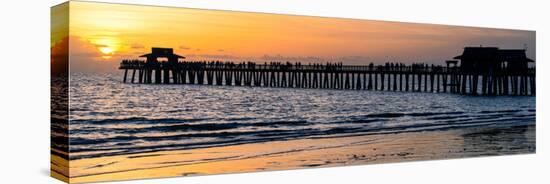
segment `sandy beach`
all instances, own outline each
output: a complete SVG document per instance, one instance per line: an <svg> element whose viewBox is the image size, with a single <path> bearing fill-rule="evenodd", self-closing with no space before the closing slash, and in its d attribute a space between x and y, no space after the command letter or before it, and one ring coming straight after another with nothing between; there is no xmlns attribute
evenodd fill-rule
<svg viewBox="0 0 550 184"><path fill-rule="evenodd" d="M480 127L428 132L368 135L333 138L315 138L286 141L278 141L188 150L156 152L75 160L70 162L70 182L75 183L167 177L249 172L256 171L293 169L381 163L457 158L483 156L535 153L535 125L529 126L499 127ZM57 164L66 163L60 157L52 157L52 162Z"/></svg>

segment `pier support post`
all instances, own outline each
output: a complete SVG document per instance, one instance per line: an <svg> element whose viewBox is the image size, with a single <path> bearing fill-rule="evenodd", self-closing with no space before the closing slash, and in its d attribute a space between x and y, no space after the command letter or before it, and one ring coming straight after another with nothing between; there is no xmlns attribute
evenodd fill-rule
<svg viewBox="0 0 550 184"><path fill-rule="evenodd" d="M442 75L442 76L443 92L445 93L447 92L448 80L448 74L446 73Z"/></svg>
<svg viewBox="0 0 550 184"><path fill-rule="evenodd" d="M163 80L164 84L168 84L170 83L169 76L169 71L168 69L164 69L163 72Z"/></svg>
<svg viewBox="0 0 550 184"><path fill-rule="evenodd" d="M144 71L143 73L144 70L143 69L139 69L138 79L138 83L141 83L139 84L143 83L143 75Z"/></svg>
<svg viewBox="0 0 550 184"><path fill-rule="evenodd" d="M531 75L530 78L530 85L531 95L534 96L536 95L536 86L535 75Z"/></svg>
<svg viewBox="0 0 550 184"><path fill-rule="evenodd" d="M466 87L467 83L468 75L464 74L462 74L461 87L461 94L466 94Z"/></svg>
<svg viewBox="0 0 550 184"><path fill-rule="evenodd" d="M160 67L156 69L155 72L155 82L156 84L160 84L161 82L161 78L162 74L161 76L162 70L161 71Z"/></svg>
<svg viewBox="0 0 550 184"><path fill-rule="evenodd" d="M393 75L393 91L397 91L397 76L398 76L396 72L394 72Z"/></svg>
<svg viewBox="0 0 550 184"><path fill-rule="evenodd" d="M399 91L403 91L403 74L401 71L399 74Z"/></svg>
<svg viewBox="0 0 550 184"><path fill-rule="evenodd" d="M434 75L432 72L430 75L430 92L432 92L433 94L434 90Z"/></svg>
<svg viewBox="0 0 550 184"><path fill-rule="evenodd" d="M418 83L416 84L418 85L417 88L417 92L421 92L422 82L422 74L420 73L418 73L417 76Z"/></svg>
<svg viewBox="0 0 550 184"><path fill-rule="evenodd" d="M380 75L380 77L381 81L380 79L381 85L381 91L384 91L385 89L385 84L384 86L385 82L385 72L381 72Z"/></svg>
<svg viewBox="0 0 550 184"><path fill-rule="evenodd" d="M123 83L126 83L127 75L128 69L125 69L124 72Z"/></svg>
<svg viewBox="0 0 550 184"><path fill-rule="evenodd" d="M409 86L410 88L409 83L409 75L408 71L405 75L405 91L409 91Z"/></svg>
<svg viewBox="0 0 550 184"><path fill-rule="evenodd" d="M424 92L428 92L428 75L427 72L424 76Z"/></svg>
<svg viewBox="0 0 550 184"><path fill-rule="evenodd" d="M440 80L441 75L440 74L436 74L436 79L437 77L436 82L437 80L436 85L437 91L439 94L440 91L441 82L440 84L441 81Z"/></svg>

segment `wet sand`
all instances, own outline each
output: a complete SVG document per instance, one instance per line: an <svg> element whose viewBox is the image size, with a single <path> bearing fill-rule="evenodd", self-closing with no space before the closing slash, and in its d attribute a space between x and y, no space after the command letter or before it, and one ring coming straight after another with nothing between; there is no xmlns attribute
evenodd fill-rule
<svg viewBox="0 0 550 184"><path fill-rule="evenodd" d="M321 138L280 141L198 149L146 153L75 160L70 162L70 183L76 183L166 177L234 173L271 170L277 170L354 165L382 163L471 157L484 156L535 153L535 124L526 126L500 127L484 127L466 128L437 131L390 134L368 135L342 137L334 138ZM52 157L52 163L66 163L61 157Z"/></svg>

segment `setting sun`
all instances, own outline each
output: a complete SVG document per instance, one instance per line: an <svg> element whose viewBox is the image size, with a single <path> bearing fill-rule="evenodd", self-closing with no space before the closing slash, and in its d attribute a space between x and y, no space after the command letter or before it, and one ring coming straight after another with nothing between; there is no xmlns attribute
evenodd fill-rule
<svg viewBox="0 0 550 184"><path fill-rule="evenodd" d="M114 50L112 48L106 47L103 47L99 48L100 52L104 54L113 54Z"/></svg>

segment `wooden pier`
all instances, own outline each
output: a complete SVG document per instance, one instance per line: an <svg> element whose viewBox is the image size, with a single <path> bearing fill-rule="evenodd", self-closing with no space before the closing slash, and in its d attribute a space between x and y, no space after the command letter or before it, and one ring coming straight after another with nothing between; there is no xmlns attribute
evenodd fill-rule
<svg viewBox="0 0 550 184"><path fill-rule="evenodd" d="M413 92L452 93L468 95L519 95L523 96L536 94L535 68L518 71L508 71L504 70L487 72L465 71L456 65L456 61L451 61L444 66L421 64L413 64L409 65L394 63L387 63L383 65L376 65L372 64L364 66L343 65L339 63L311 64L273 62L261 64L250 62L243 62L239 63L214 61L209 62L177 61L181 56L168 56L168 61L158 62L149 55L148 61L140 60L123 60L119 69L124 70L123 83L152 84L189 84L262 87L327 89L350 90L395 91Z"/></svg>

